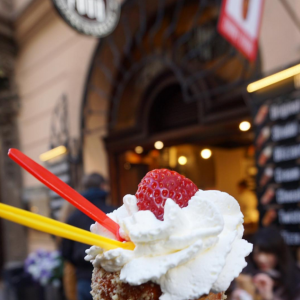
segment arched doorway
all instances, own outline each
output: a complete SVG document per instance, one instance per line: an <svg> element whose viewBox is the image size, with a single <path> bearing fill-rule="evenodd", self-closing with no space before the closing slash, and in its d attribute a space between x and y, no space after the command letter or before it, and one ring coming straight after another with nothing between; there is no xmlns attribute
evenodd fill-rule
<svg viewBox="0 0 300 300"><path fill-rule="evenodd" d="M167 165L163 163L165 157L170 156L176 145L177 154L184 148L191 153L198 153L204 145L229 149L251 145L253 140L252 133L240 133L237 126L240 120L251 118L247 102L247 97L244 84L259 72L259 63L251 64L217 33L216 29L221 1L198 1L168 0L147 1L127 0L123 6L119 25L111 35L100 41L92 62L84 100L83 128L86 135L93 134L95 139L104 139L107 152L113 203L120 203L123 195L133 191L141 177L151 168L167 166L185 173L184 169L177 164ZM215 175L208 169L214 169L214 161L198 162L199 166L206 169L208 181L201 175L196 181L201 182L206 186L213 185ZM162 140L165 146L164 150L158 152L153 148L154 141ZM143 154L134 153L135 146L143 146ZM101 133L95 134L99 129Z"/></svg>

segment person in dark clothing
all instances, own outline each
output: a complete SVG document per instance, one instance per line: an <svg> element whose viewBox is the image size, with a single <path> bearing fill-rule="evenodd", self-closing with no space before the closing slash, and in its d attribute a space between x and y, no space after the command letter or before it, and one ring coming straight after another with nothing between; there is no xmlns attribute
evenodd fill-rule
<svg viewBox="0 0 300 300"><path fill-rule="evenodd" d="M91 287L91 279L93 268L92 263L84 261L85 251L91 246L66 239L63 239L62 244L62 254L64 259L75 265L77 282L77 300L92 300L92 296L90 295ZM105 201L108 193L104 190L102 188L105 182L104 177L97 173L94 173L83 177L83 185L85 190L82 195L105 213L109 213L113 211L114 207L106 205ZM67 221L67 224L89 231L91 225L96 222L80 211L76 209L76 211L71 214Z"/></svg>
<svg viewBox="0 0 300 300"><path fill-rule="evenodd" d="M290 252L290 250L286 244L278 229L274 227L267 227L259 230L254 236L253 242L254 248L248 259L248 266L243 270L243 274L252 277L252 282L261 300L300 300L300 272ZM243 299L241 291L237 291L231 299L238 300Z"/></svg>

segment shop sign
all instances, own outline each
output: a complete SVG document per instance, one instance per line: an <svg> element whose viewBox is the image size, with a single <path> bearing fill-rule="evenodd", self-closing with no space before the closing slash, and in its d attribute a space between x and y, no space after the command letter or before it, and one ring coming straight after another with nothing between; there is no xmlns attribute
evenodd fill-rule
<svg viewBox="0 0 300 300"><path fill-rule="evenodd" d="M262 15L264 0L223 0L221 12L218 27L219 32L251 61L254 61L257 55L258 45L258 39L260 26Z"/></svg>
<svg viewBox="0 0 300 300"><path fill-rule="evenodd" d="M66 157L54 163L47 163L47 169L61 180L67 184L70 185L71 181L71 173L70 164L67 159L67 155ZM58 219L62 207L66 201L53 191L49 189L50 206L52 218Z"/></svg>
<svg viewBox="0 0 300 300"><path fill-rule="evenodd" d="M118 0L52 0L55 6L59 13L62 17L71 27L84 34L93 36L98 37L103 37L111 33L115 28L118 23L119 19L120 11L120 5Z"/></svg>
<svg viewBox="0 0 300 300"><path fill-rule="evenodd" d="M294 91L281 96L273 97L257 101L253 100L253 108L254 116L256 157L258 169L257 182L257 192L260 205L261 217L262 224L266 226L276 224L281 230L283 236L289 245L299 246L300 244L300 173L300 92Z"/></svg>

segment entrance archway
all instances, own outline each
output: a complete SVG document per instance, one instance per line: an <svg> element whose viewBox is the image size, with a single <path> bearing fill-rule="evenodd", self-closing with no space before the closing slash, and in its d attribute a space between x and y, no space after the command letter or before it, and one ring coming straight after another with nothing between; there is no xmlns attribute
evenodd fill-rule
<svg viewBox="0 0 300 300"><path fill-rule="evenodd" d="M109 36L100 41L93 59L86 87L82 124L85 135L94 134L95 139L104 139L108 157L112 197L115 204L120 203L125 190L121 187L127 185L119 179L124 175L123 163L126 155L121 158L119 156L141 144L146 151L151 151L154 142L161 139L168 146L190 143L200 145L207 144L215 146L230 147L237 145L248 145L252 143L252 133L240 134L236 125L240 120L250 118L245 83L255 77L260 70L260 63L251 64L216 32L221 1L197 1L169 0L147 1L129 0L123 4L120 22L115 31ZM135 182L147 168L144 163L135 163L131 170L130 182Z"/></svg>

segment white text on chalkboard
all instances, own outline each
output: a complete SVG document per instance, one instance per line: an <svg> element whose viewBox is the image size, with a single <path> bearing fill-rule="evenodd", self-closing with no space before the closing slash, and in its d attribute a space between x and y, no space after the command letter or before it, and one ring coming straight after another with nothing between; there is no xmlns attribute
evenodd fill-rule
<svg viewBox="0 0 300 300"><path fill-rule="evenodd" d="M295 211L285 211L281 209L278 213L279 217L279 222L282 224L299 224L300 222L300 212L299 210Z"/></svg>
<svg viewBox="0 0 300 300"><path fill-rule="evenodd" d="M284 146L278 146L274 148L274 152L273 156L274 162L278 162L291 160L296 159L300 157L300 144L296 145Z"/></svg>
<svg viewBox="0 0 300 300"><path fill-rule="evenodd" d="M297 99L290 102L279 104L275 104L271 105L270 110L270 119L273 121L280 119L285 119L300 112L300 100L298 99Z"/></svg>
<svg viewBox="0 0 300 300"><path fill-rule="evenodd" d="M300 188L295 189L291 190L287 190L281 188L276 191L276 196L277 202L278 204L291 203L299 202L300 200Z"/></svg>
<svg viewBox="0 0 300 300"><path fill-rule="evenodd" d="M298 167L293 167L285 169L279 167L275 169L275 181L278 183L286 182L290 182L298 180L300 180L300 168Z"/></svg>
<svg viewBox="0 0 300 300"><path fill-rule="evenodd" d="M287 244L292 246L295 245L299 245L300 243L300 233L296 232L290 232L283 230L282 232L281 230L281 235L282 235L284 239Z"/></svg>
<svg viewBox="0 0 300 300"><path fill-rule="evenodd" d="M298 133L298 122L296 121L292 121L294 122L290 122L284 125L274 125L272 128L272 140L277 142L285 139L296 137Z"/></svg>

